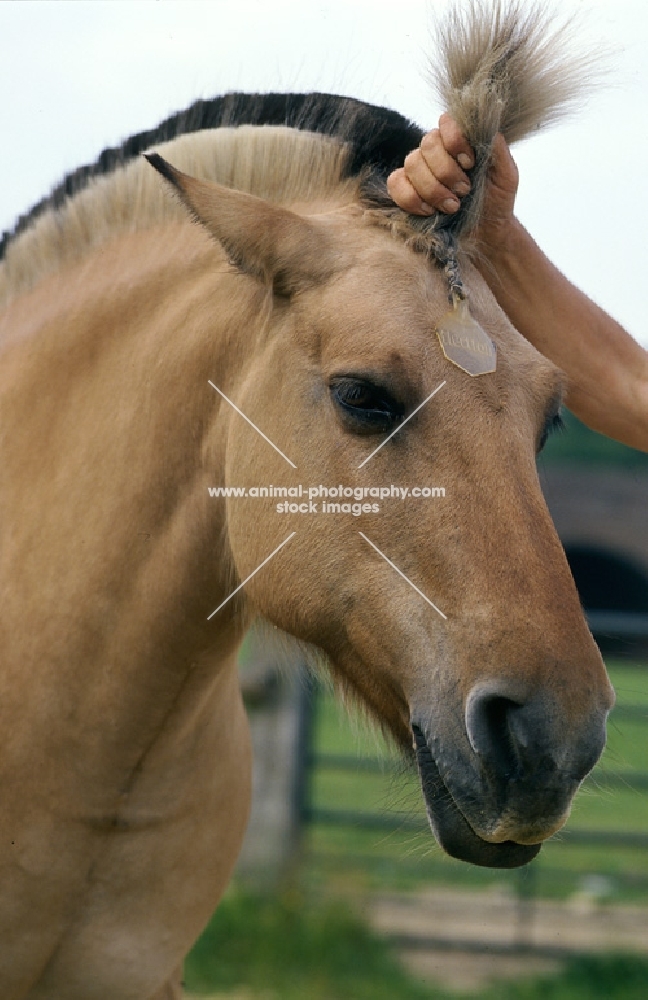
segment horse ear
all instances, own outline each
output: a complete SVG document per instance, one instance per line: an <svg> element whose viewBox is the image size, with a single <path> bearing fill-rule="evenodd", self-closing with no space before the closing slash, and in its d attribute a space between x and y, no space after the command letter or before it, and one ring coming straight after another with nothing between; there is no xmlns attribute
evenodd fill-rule
<svg viewBox="0 0 648 1000"><path fill-rule="evenodd" d="M204 182L178 171L157 153L147 153L145 158L173 187L193 217L199 222L220 242L233 264L241 270L272 284L275 294L287 296L309 285L321 283L337 269L329 239L323 228L297 214L250 194L212 182Z"/></svg>

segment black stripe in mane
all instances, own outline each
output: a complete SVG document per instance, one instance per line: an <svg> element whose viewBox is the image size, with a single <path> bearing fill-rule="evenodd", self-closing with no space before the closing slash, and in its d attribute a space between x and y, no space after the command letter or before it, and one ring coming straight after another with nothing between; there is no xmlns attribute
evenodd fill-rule
<svg viewBox="0 0 648 1000"><path fill-rule="evenodd" d="M152 146L195 131L238 125L281 125L338 137L352 146L348 169L349 175L354 176L364 168L373 168L372 173L385 178L392 170L401 165L406 155L420 143L423 131L397 112L346 97L319 93L301 94L256 94L230 93L210 100L199 100L183 111L172 115L155 128L130 137L119 146L105 149L93 164L78 168L66 176L51 193L18 219L13 230L4 233L0 242L0 260L4 257L9 242L27 228L44 212L61 207L67 199L85 188L93 177L108 174L138 156Z"/></svg>

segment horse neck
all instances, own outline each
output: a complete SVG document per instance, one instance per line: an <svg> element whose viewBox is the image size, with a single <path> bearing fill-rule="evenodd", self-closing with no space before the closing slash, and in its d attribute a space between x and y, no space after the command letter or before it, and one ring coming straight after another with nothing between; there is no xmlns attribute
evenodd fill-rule
<svg viewBox="0 0 648 1000"><path fill-rule="evenodd" d="M231 273L219 250L192 224L176 224L124 236L50 279L12 305L0 321L4 342L6 416L18 432L4 444L8 488L6 506L15 510L17 527L5 567L16 583L13 611L17 621L29 620L37 602L39 620L51 613L41 644L60 671L73 671L79 663L122 656L119 670L140 675L148 669L173 674L213 651L225 660L238 643L246 623L236 600L212 622L206 619L236 585L226 536L225 505L210 498L207 487L219 481L230 414L207 380L216 378L226 392L243 368L258 316L247 298L235 308L221 292ZM31 528L40 519L40 545L31 545ZM67 619L55 612L63 606Z"/></svg>

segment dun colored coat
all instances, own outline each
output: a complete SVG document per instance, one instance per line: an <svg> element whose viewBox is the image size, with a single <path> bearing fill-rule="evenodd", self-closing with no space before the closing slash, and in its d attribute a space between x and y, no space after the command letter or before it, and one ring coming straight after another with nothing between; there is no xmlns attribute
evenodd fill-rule
<svg viewBox="0 0 648 1000"><path fill-rule="evenodd" d="M0 996L5 1000L155 1000L180 996L180 966L229 880L245 829L250 797L250 744L237 678L235 651L254 614L323 651L340 681L363 701L418 765L432 828L446 850L477 865L522 865L565 820L573 794L601 751L611 690L539 487L534 457L558 411L564 377L513 329L461 248L462 230L408 219L385 199L384 177L420 139L421 132L391 112L324 95L244 98L236 95L195 107L76 174L5 239L1 269L0 498L2 608L0 678ZM506 108L495 84L513 64L533 101L522 132L553 108L533 59L542 25L496 10L496 31L477 4L465 38L481 40L465 67ZM360 516L277 511L275 500L209 496L209 486L303 485L445 487L445 499L386 501ZM496 371L472 377L445 357L434 329L448 311L448 276L497 350ZM463 59L459 43L445 55L451 70ZM153 144L157 171L137 154Z"/></svg>

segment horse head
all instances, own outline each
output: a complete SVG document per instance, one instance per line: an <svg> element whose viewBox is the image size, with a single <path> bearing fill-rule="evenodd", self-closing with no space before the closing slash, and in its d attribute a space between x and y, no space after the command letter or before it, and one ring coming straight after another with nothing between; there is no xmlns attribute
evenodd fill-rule
<svg viewBox="0 0 648 1000"><path fill-rule="evenodd" d="M558 416L565 378L512 327L460 245L466 216L445 229L440 219L418 223L368 197L365 177L354 195L291 208L187 176L154 154L150 162L168 179L190 212L223 248L238 278L238 292L253 315L243 364L231 387L238 410L223 412L226 482L248 489L247 497L227 500L226 536L235 578L245 581L246 600L269 621L326 652L336 676L385 724L405 751L416 758L431 826L448 853L477 864L504 868L526 863L566 820L574 793L601 753L613 695L600 655L585 622L576 589L539 485L535 459ZM520 108L511 89L511 65L535 99L525 129L537 126L539 83L524 56L537 42L538 25L525 22L517 35L505 18L480 55L476 101L488 86L497 107L516 107L513 126L500 116L490 122L490 140L498 127L520 131ZM469 351L462 366L442 333L458 329L454 345ZM261 483L276 494L262 503L248 493ZM483 140L477 171L483 180L488 142ZM496 93L496 79L507 81L505 99ZM473 20L465 31L474 39L480 25ZM479 343L492 362L481 367ZM471 16L485 16L478 4Z"/></svg>

